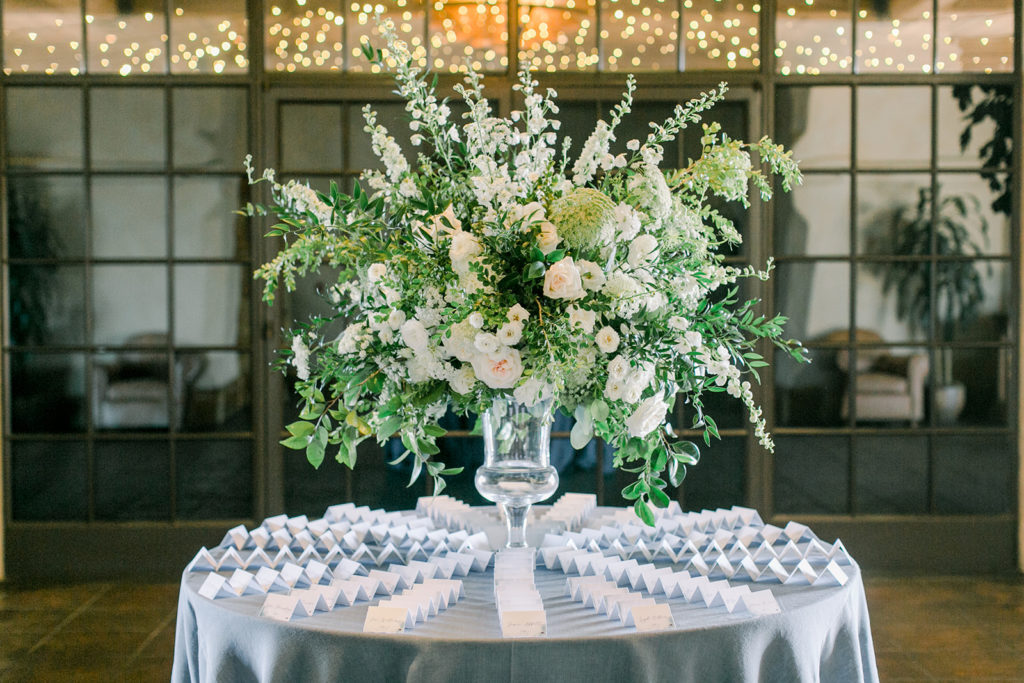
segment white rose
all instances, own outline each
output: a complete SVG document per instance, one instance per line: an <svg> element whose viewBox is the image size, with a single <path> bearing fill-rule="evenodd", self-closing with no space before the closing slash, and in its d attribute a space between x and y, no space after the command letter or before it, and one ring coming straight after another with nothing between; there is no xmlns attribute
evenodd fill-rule
<svg viewBox="0 0 1024 683"><path fill-rule="evenodd" d="M624 356L620 355L611 360L608 366L609 377L616 380L623 380L630 371L630 365L628 360Z"/></svg>
<svg viewBox="0 0 1024 683"><path fill-rule="evenodd" d="M614 210L614 217L619 240L626 241L630 240L637 235L641 227L641 221L640 217L632 207L626 204L618 204Z"/></svg>
<svg viewBox="0 0 1024 683"><path fill-rule="evenodd" d="M551 385L540 381L535 377L530 377L513 391L513 396L516 401L528 407L533 407L538 401L550 398L553 394L553 389Z"/></svg>
<svg viewBox="0 0 1024 683"><path fill-rule="evenodd" d="M470 325L474 328L478 329L482 328L484 322L483 317L481 313L475 311L469 315L467 319Z"/></svg>
<svg viewBox="0 0 1024 683"><path fill-rule="evenodd" d="M550 266L547 271L543 287L544 296L555 299L577 299L585 295L582 285L580 273L574 263L572 258L567 256Z"/></svg>
<svg viewBox="0 0 1024 683"><path fill-rule="evenodd" d="M668 408L668 405L659 394L644 400L626 420L625 424L630 435L634 437L643 437L657 428L664 422Z"/></svg>
<svg viewBox="0 0 1024 683"><path fill-rule="evenodd" d="M465 275L469 273L469 261L482 253L482 247L476 236L468 232L458 230L453 234L449 250L449 257L451 261L453 270L460 275Z"/></svg>
<svg viewBox="0 0 1024 683"><path fill-rule="evenodd" d="M450 205L440 214L430 218L430 235L435 238L439 235L452 233L461 230L461 223L455 216L452 205Z"/></svg>
<svg viewBox="0 0 1024 683"><path fill-rule="evenodd" d="M569 316L571 327L579 327L587 334L591 334L595 325L596 315L593 311L583 309L577 306L571 306L566 309Z"/></svg>
<svg viewBox="0 0 1024 683"><path fill-rule="evenodd" d="M631 384L627 383L623 388L622 397L624 401L630 404L634 404L641 399L643 391L643 387L635 384Z"/></svg>
<svg viewBox="0 0 1024 683"><path fill-rule="evenodd" d="M379 263L374 263L368 268L367 275L370 283L376 283L387 275L387 268L385 264L377 262Z"/></svg>
<svg viewBox="0 0 1024 683"><path fill-rule="evenodd" d="M522 375L522 367L521 356L516 349L508 347L501 347L498 351L492 354L478 354L474 356L471 362L477 378L491 388L500 389L505 389L513 387Z"/></svg>
<svg viewBox="0 0 1024 683"><path fill-rule="evenodd" d="M601 268L596 263L584 260L578 260L576 264L580 272L583 286L586 290L593 291L599 291L606 281L606 278Z"/></svg>
<svg viewBox="0 0 1024 683"><path fill-rule="evenodd" d="M391 310L387 321L392 330L399 330L406 321L406 316L405 312L399 309Z"/></svg>
<svg viewBox="0 0 1024 683"><path fill-rule="evenodd" d="M615 379L609 376L604 392L604 396L610 400L617 400L622 398L623 388L621 381Z"/></svg>
<svg viewBox="0 0 1024 683"><path fill-rule="evenodd" d="M507 319L511 322L521 322L526 321L529 317L529 312L524 307L517 303L512 307L511 307L507 313Z"/></svg>
<svg viewBox="0 0 1024 683"><path fill-rule="evenodd" d="M508 322L499 329L497 336L499 341L503 344L508 346L512 346L518 343L522 339L523 326L521 322Z"/></svg>
<svg viewBox="0 0 1024 683"><path fill-rule="evenodd" d="M644 233L638 236L630 242L627 261L631 266L636 267L651 260L656 253L658 246L657 239L652 235Z"/></svg>
<svg viewBox="0 0 1024 683"><path fill-rule="evenodd" d="M464 320L451 326L447 335L443 337L442 344L446 352L451 356L453 356L461 361L468 362L476 353L473 343L476 332L468 322Z"/></svg>
<svg viewBox="0 0 1024 683"><path fill-rule="evenodd" d="M683 332L685 332L689 327L689 320L681 316L673 316L668 319L668 324L670 328Z"/></svg>
<svg viewBox="0 0 1024 683"><path fill-rule="evenodd" d="M494 334L482 332L477 334L474 340L474 345L477 350L482 353L487 354L495 352L499 347L499 340Z"/></svg>
<svg viewBox="0 0 1024 683"><path fill-rule="evenodd" d="M400 293L392 287L382 286L381 290L385 297L386 304L392 305L399 302L402 298Z"/></svg>
<svg viewBox="0 0 1024 683"><path fill-rule="evenodd" d="M473 386L476 382L476 378L472 368L469 366L464 366L453 373L448 380L452 390L459 394L467 394L471 391Z"/></svg>
<svg viewBox="0 0 1024 683"><path fill-rule="evenodd" d="M538 247L544 254L548 254L555 250L561 240L557 233L556 226L548 221L542 221L541 228L537 240Z"/></svg>
<svg viewBox="0 0 1024 683"><path fill-rule="evenodd" d="M428 345L429 337L425 328L419 320L414 319L410 319L403 324L400 329L403 342L412 350L419 353L426 352Z"/></svg>
<svg viewBox="0 0 1024 683"><path fill-rule="evenodd" d="M596 342L599 349L604 353L609 354L615 352L619 345L620 338L617 332L609 326L606 326L597 332Z"/></svg>

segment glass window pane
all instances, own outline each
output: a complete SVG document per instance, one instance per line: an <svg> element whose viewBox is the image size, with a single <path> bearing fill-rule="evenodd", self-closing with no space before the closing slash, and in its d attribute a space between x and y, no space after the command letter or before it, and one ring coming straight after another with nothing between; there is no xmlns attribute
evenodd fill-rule
<svg viewBox="0 0 1024 683"><path fill-rule="evenodd" d="M174 253L177 258L212 258L245 259L248 251L248 221L232 212L244 204L245 180L239 177L194 176L174 178Z"/></svg>
<svg viewBox="0 0 1024 683"><path fill-rule="evenodd" d="M841 401L846 383L846 376L837 363L839 349L832 347L811 347L810 350L811 364L795 364L786 352L776 351L774 357L775 399L776 420L779 425L790 427L810 427L837 426L847 421L842 417Z"/></svg>
<svg viewBox="0 0 1024 683"><path fill-rule="evenodd" d="M624 118L615 132L616 139L611 148L613 154L626 153L628 159L630 154L625 146L629 140L636 139L642 144L651 132L650 123L664 121L673 115L675 103L634 101L633 113ZM579 127L570 125L570 121L562 119L562 128L568 127L568 133L573 136L573 150L577 155L596 125L592 105L590 111L584 110L582 119L587 121L587 125ZM688 160L679 158L680 139L678 138L664 144L664 155L661 167L667 169L681 168ZM710 117L725 126L730 112L724 107L716 107ZM602 118L607 118L607 111L617 104L606 102L601 105Z"/></svg>
<svg viewBox="0 0 1024 683"><path fill-rule="evenodd" d="M564 138L568 137L572 140L569 155L570 163L577 158L588 136L594 129L598 120L602 115L603 105L593 101L583 101L559 100L558 104L560 111L558 117L561 122L560 129L556 132L557 138L556 149L561 149ZM639 126L633 119L640 119L639 115L625 117L620 125L621 135L616 135L617 141L624 145L629 139L634 138L643 142L650 131L645 127L646 121ZM637 132L638 127L643 128Z"/></svg>
<svg viewBox="0 0 1024 683"><path fill-rule="evenodd" d="M345 19L343 3L339 0L317 0L310 4L305 0L278 0L272 3L265 3L264 31L265 70L283 72L340 70L344 67L343 36Z"/></svg>
<svg viewBox="0 0 1024 683"><path fill-rule="evenodd" d="M926 341L930 332L930 282L931 264L926 261L880 261L857 264L856 327L876 332L884 342Z"/></svg>
<svg viewBox="0 0 1024 683"><path fill-rule="evenodd" d="M920 347L890 347L883 344L892 341L873 329L857 328L856 335L858 346L852 350L840 348L836 354L836 364L844 374L844 386L840 413L843 421L852 420L855 424L873 427L889 427L904 428L925 423L927 419L927 393L931 367L927 349Z"/></svg>
<svg viewBox="0 0 1024 683"><path fill-rule="evenodd" d="M1012 88L1004 85L964 85L938 87L937 108L938 164L946 168L977 168L981 167L1008 168L1012 163L1013 131L1012 124L1013 101Z"/></svg>
<svg viewBox="0 0 1024 683"><path fill-rule="evenodd" d="M5 87L7 128L6 135L8 168L61 169L78 169L83 167L84 151L82 113L82 92L77 88L25 87Z"/></svg>
<svg viewBox="0 0 1024 683"><path fill-rule="evenodd" d="M940 348L935 350L933 359L936 368L933 404L936 425L945 426L1008 426L1010 418L1008 411L1008 400L1010 385L1014 376L1012 352L1009 348L989 348Z"/></svg>
<svg viewBox="0 0 1024 683"><path fill-rule="evenodd" d="M780 0L777 6L776 23L776 46L777 68L781 74L815 74L850 71L852 65L851 44L851 0L821 0L811 3L801 0Z"/></svg>
<svg viewBox="0 0 1024 683"><path fill-rule="evenodd" d="M10 361L11 395L16 398L10 405L12 430L16 433L68 433L85 431L86 419L85 359L83 354L73 353L11 353L8 357Z"/></svg>
<svg viewBox="0 0 1024 683"><path fill-rule="evenodd" d="M85 252L85 211L84 180L79 176L9 176L8 181L8 253L11 258L81 258Z"/></svg>
<svg viewBox="0 0 1024 683"><path fill-rule="evenodd" d="M862 167L899 169L908 168L928 168L931 158L931 105L930 88L923 86L870 86L857 89L857 152L858 164Z"/></svg>
<svg viewBox="0 0 1024 683"><path fill-rule="evenodd" d="M233 88L174 88L172 101L174 142L173 149L174 165L179 168L199 168L237 172L241 171L248 144L247 92L243 89Z"/></svg>
<svg viewBox="0 0 1024 683"><path fill-rule="evenodd" d="M135 440L131 441L98 441L95 445L95 472L94 489L96 518L105 521L166 520L170 518L170 462L169 445L166 441Z"/></svg>
<svg viewBox="0 0 1024 683"><path fill-rule="evenodd" d="M171 72L175 74L182 73L244 73L248 71L247 42L248 29L245 0L221 0L216 3L210 3L203 0L175 0L171 17Z"/></svg>
<svg viewBox="0 0 1024 683"><path fill-rule="evenodd" d="M601 36L604 56L603 70L632 72L655 71L679 71L678 37L679 7L677 2L666 0L650 0L641 4L617 0L601 0L600 5L602 24ZM698 63L711 57L715 64L702 67L724 69L729 61L725 55L729 51L733 52L732 68L736 68L739 49L729 46L728 50L703 50L693 55L694 65L688 61L686 67L692 69L701 68ZM716 25L727 19L726 15L715 15ZM699 16L696 8L691 12L694 17ZM727 20L732 24L732 17Z"/></svg>
<svg viewBox="0 0 1024 683"><path fill-rule="evenodd" d="M249 355L232 352L211 351L196 353L176 353L176 361L183 386L183 401L179 407L183 410L182 430L192 432L246 432L252 429L252 387Z"/></svg>
<svg viewBox="0 0 1024 683"><path fill-rule="evenodd" d="M84 442L70 441L16 441L8 443L11 450L12 499L11 508L13 519L17 521L47 521L64 520L85 521L88 516L88 474L86 448Z"/></svg>
<svg viewBox="0 0 1024 683"><path fill-rule="evenodd" d="M431 68L436 71L464 71L467 58L476 71L505 71L507 67L508 11L506 0L472 3L445 1L441 0L431 5L429 21Z"/></svg>
<svg viewBox="0 0 1024 683"><path fill-rule="evenodd" d="M248 518L253 516L253 444L249 441L190 441L179 441L176 450L176 516L180 519L227 519Z"/></svg>
<svg viewBox="0 0 1024 683"><path fill-rule="evenodd" d="M855 505L858 513L877 514L926 514L928 510L928 441L926 437L892 435L880 437L859 436L854 442L854 451L856 479L854 485Z"/></svg>
<svg viewBox="0 0 1024 683"><path fill-rule="evenodd" d="M174 268L175 286L175 343L187 345L219 345L232 346L238 344L241 329L246 327L248 307L243 304L243 296L251 279L247 267L232 265L179 265Z"/></svg>
<svg viewBox="0 0 1024 683"><path fill-rule="evenodd" d="M163 265L96 265L92 272L93 320L93 341L98 344L123 344L138 334L166 333L168 329L168 308L167 267Z"/></svg>
<svg viewBox="0 0 1024 683"><path fill-rule="evenodd" d="M857 247L859 253L905 256L919 256L930 254L930 242L928 238L928 221L923 216L931 217L930 209L926 204L923 214L919 208L923 192L928 193L931 187L931 176L923 173L906 174L861 174L857 176ZM913 226L919 227L914 231L910 231Z"/></svg>
<svg viewBox="0 0 1024 683"><path fill-rule="evenodd" d="M342 165L342 119L341 104L285 104L280 108L281 122L281 133L280 146L282 154L281 171L339 171Z"/></svg>
<svg viewBox="0 0 1024 683"><path fill-rule="evenodd" d="M761 65L760 6L756 3L726 3L719 0L695 0L683 3L683 29L685 40L685 48L683 58L683 70L757 70Z"/></svg>
<svg viewBox="0 0 1024 683"><path fill-rule="evenodd" d="M554 6L538 2L520 4L520 49L519 58L520 64L529 64L531 70L551 72L566 71L595 71L598 64L597 33L595 0L585 0L574 4L571 8L567 5Z"/></svg>
<svg viewBox="0 0 1024 683"><path fill-rule="evenodd" d="M427 67L427 52L424 40L426 29L425 4L420 0L382 0L372 5L353 3L346 17L347 24L345 46L348 51L346 71L379 73L380 67L370 64L362 53L361 45L366 39L375 47L383 46L383 40L376 27L375 12L380 12L383 17L389 18L394 22L398 36L407 43L418 66Z"/></svg>
<svg viewBox="0 0 1024 683"><path fill-rule="evenodd" d="M843 514L848 512L849 469L850 446L848 437L816 436L776 436L776 444L774 482L774 499L776 512L784 513L806 513Z"/></svg>
<svg viewBox="0 0 1024 683"><path fill-rule="evenodd" d="M93 215L93 257L100 258L164 257L167 253L167 183L164 177L130 176L95 176L92 181Z"/></svg>
<svg viewBox="0 0 1024 683"><path fill-rule="evenodd" d="M988 73L1011 72L1013 68L1014 45L1013 41L1014 3L1009 0L976 0L970 3L959 0L938 0L938 57L935 71L956 72L981 72Z"/></svg>
<svg viewBox="0 0 1024 683"><path fill-rule="evenodd" d="M36 0L5 0L2 4L3 47L3 72L7 75L14 73L37 73L78 75L82 68L82 53L81 48L82 24L80 0L52 0L43 4Z"/></svg>
<svg viewBox="0 0 1024 683"><path fill-rule="evenodd" d="M781 255L844 255L850 252L850 177L846 174L806 174L802 185L787 194L780 192L773 199L775 210L774 253Z"/></svg>
<svg viewBox="0 0 1024 683"><path fill-rule="evenodd" d="M713 440L710 447L698 441L700 452L700 462L695 466L688 467L683 483L685 505L688 510L727 508L736 505L742 505L744 501L745 461L745 439L736 437L727 437L720 440Z"/></svg>
<svg viewBox="0 0 1024 683"><path fill-rule="evenodd" d="M93 167L100 169L154 169L162 167L166 162L165 91L155 88L105 88L95 88L90 91L91 150Z"/></svg>
<svg viewBox="0 0 1024 683"><path fill-rule="evenodd" d="M950 435L933 439L934 483L935 495L934 512L940 514L990 514L1009 513L1014 500L1014 495L1016 448L1010 435L978 435L964 436Z"/></svg>
<svg viewBox="0 0 1024 683"><path fill-rule="evenodd" d="M1010 194L1009 177L1005 174L994 174L989 177L971 173L947 173L938 175L941 216L943 223L939 234L944 240L936 251L943 254L984 255L1009 255L1011 248L1010 217L993 209L1009 205Z"/></svg>
<svg viewBox="0 0 1024 683"><path fill-rule="evenodd" d="M931 3L925 3L900 5L887 3L883 5L865 0L859 0L857 31L855 50L857 73L930 73L932 69L932 50L933 24Z"/></svg>
<svg viewBox="0 0 1024 683"><path fill-rule="evenodd" d="M775 119L775 141L791 150L803 169L848 167L850 162L851 118L851 88L843 86L826 86L822 87L793 87L781 88L777 91Z"/></svg>
<svg viewBox="0 0 1024 683"><path fill-rule="evenodd" d="M112 3L107 0L85 0L88 53L88 69L94 73L118 73L123 76L134 74L162 74L167 72L167 30L164 0L133 0L129 3L118 2Z"/></svg>
<svg viewBox="0 0 1024 683"><path fill-rule="evenodd" d="M10 342L15 345L71 345L83 343L85 334L85 274L83 266L62 266L50 265L24 266L10 265L9 272Z"/></svg>
<svg viewBox="0 0 1024 683"><path fill-rule="evenodd" d="M177 393L172 400L167 351L163 348L147 349L135 349L97 355L93 362L93 425L96 430L168 430L172 420L170 402L178 398ZM162 335L129 338L125 343L135 345L166 345L166 337Z"/></svg>
<svg viewBox="0 0 1024 683"><path fill-rule="evenodd" d="M774 274L775 300L779 310L785 311L790 319L786 329L787 336L807 341L837 329L846 329L849 325L850 264L844 262L780 263Z"/></svg>

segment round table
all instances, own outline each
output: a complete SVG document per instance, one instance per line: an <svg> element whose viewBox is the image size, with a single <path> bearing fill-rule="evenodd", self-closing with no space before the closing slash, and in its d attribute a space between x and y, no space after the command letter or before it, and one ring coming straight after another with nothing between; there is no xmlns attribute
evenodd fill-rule
<svg viewBox="0 0 1024 683"><path fill-rule="evenodd" d="M530 681L699 681L703 682L774 681L877 681L877 674L861 573L855 563L844 567L850 579L843 587L756 585L755 590L771 587L782 613L757 617L656 595L657 601L670 603L676 627L666 631L638 633L566 596L566 574L538 566L534 578L547 615L548 636L539 638L502 638L493 596L493 568L463 577L465 597L410 631L391 635L365 634L361 631L367 608L381 598L283 623L257 615L265 597L258 595L210 600L197 594L207 572L185 572L181 583L172 681L389 681Z"/></svg>

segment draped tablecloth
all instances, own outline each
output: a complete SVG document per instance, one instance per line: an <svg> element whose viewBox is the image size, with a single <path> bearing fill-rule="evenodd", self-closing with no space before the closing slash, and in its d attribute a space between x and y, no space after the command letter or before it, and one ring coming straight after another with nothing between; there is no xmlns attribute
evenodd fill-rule
<svg viewBox="0 0 1024 683"><path fill-rule="evenodd" d="M565 592L566 574L538 566L534 577L547 614L548 636L539 638L502 638L493 596L493 569L463 577L466 597L410 631L392 635L361 633L368 606L381 598L285 622L257 616L265 596L255 595L210 600L197 594L207 574L187 571L182 577L178 609L172 681L362 681L478 681L482 682L599 681L776 681L788 683L798 681L878 681L863 583L857 565L844 566L850 580L844 586L757 585L757 589L771 587L782 613L756 617L658 595L657 601L670 603L676 627L666 631L639 633L571 599Z"/></svg>

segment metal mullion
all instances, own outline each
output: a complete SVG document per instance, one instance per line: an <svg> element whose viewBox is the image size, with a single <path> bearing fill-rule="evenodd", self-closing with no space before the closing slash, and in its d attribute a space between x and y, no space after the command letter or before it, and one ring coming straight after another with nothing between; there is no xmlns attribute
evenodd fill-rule
<svg viewBox="0 0 1024 683"><path fill-rule="evenodd" d="M856 368L858 352L856 334L858 328L857 313L857 205L859 180L858 135L858 109L859 90L855 82L850 83L850 163L851 177L850 188L849 239L848 248L849 254L850 288L848 298L849 314L849 324L846 349L848 356L852 361L850 368ZM847 487L847 509L849 514L856 515L857 503L855 492L856 472L857 413L856 408L857 372L847 372L847 425L852 429L848 438ZM857 10L852 11L851 74L856 71Z"/></svg>
<svg viewBox="0 0 1024 683"><path fill-rule="evenodd" d="M929 272L929 345L932 359L938 350L936 342L937 323L936 314L936 270L937 266L936 251L937 239L935 227L939 212L937 200L938 196L937 162L938 154L937 111L938 86L931 86L930 93L931 114L930 121L930 185L931 199L930 216L932 229L929 240L930 263ZM930 436L926 473L926 488L927 510L928 514L936 514L935 488L935 457L934 436ZM934 372L929 372L929 418L930 426L937 426L934 406L936 397L935 389L939 386ZM937 12L933 19L937 26ZM942 348L941 353L946 356L946 351ZM948 355L952 360L952 351Z"/></svg>
<svg viewBox="0 0 1024 683"><path fill-rule="evenodd" d="M175 400L178 380L175 370L177 362L175 345L176 331L175 299L174 234L174 202L175 198L173 178L174 158L173 120L174 116L174 90L169 81L164 87L165 162L164 175L167 214L165 218L165 261L167 285L167 313L168 331L165 350L167 355L167 388L168 446L169 516L171 521L177 521L176 435L178 418L177 411L181 409ZM167 73L170 74L170 17L169 4L165 2L165 17L168 39L165 52Z"/></svg>
<svg viewBox="0 0 1024 683"><path fill-rule="evenodd" d="M95 362L92 284L93 270L93 233L94 229L92 191L91 116L91 86L89 78L81 83L83 117L82 121L85 219L84 269L85 289L83 295L85 307L85 343L89 349L86 359L86 373L85 382L87 415L86 420L87 504L87 522L92 523L96 522L95 505L95 482L96 478L95 447L96 426L95 421L96 410L94 389ZM87 44L83 36L83 64L87 65ZM86 29L84 18L85 0L81 1L83 35Z"/></svg>

